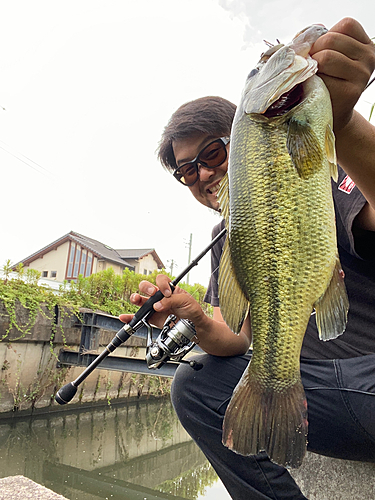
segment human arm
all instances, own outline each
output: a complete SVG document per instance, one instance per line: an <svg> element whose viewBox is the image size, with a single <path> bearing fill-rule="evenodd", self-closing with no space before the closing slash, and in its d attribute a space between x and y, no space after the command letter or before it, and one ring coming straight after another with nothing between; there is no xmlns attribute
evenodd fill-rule
<svg viewBox="0 0 375 500"><path fill-rule="evenodd" d="M213 318L208 317L203 311L200 304L188 293L177 286L172 295L169 285L170 279L164 275L159 275L156 280L157 286L143 280L138 287L141 294L136 293L132 295L131 300L133 304L140 306L159 289L163 292L164 297L161 301L154 304L155 313L152 316L151 323L160 328L169 314L173 314L180 318L188 319L194 323L196 330L196 335L199 341L199 346L207 353L218 356L229 356L238 355L246 353L250 346L251 342L251 336L250 323L249 319L246 320L241 331L238 335L234 334L228 327L222 318L219 307L214 307L214 311ZM128 324L133 315L125 314L120 316L120 320Z"/></svg>
<svg viewBox="0 0 375 500"><path fill-rule="evenodd" d="M356 223L363 229L375 231L375 127L357 112L354 107L365 88L370 77L375 68L375 46L358 22L350 18L345 18L338 23L326 34L319 38L312 48L311 55L318 63L318 74L324 81L330 93L332 102L338 161L347 174L351 177L367 200L366 204L357 218Z"/></svg>

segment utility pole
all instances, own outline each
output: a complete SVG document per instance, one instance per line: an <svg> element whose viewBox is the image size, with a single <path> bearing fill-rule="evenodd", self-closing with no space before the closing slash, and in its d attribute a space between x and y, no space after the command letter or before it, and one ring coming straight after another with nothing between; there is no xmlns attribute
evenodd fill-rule
<svg viewBox="0 0 375 500"><path fill-rule="evenodd" d="M172 277L173 275L173 269L174 265L174 261L173 258L170 262L170 273Z"/></svg>

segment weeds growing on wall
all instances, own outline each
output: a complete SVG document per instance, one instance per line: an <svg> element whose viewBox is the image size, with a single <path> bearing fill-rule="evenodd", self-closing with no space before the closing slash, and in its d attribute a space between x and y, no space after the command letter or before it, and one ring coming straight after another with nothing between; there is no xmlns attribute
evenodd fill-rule
<svg viewBox="0 0 375 500"><path fill-rule="evenodd" d="M78 312L79 308L87 308L104 312L116 316L122 313L135 313L138 307L130 303L130 296L133 292L138 291L139 283L146 278L144 275L125 269L122 275L117 275L112 268L94 274L85 278L81 274L76 282L66 283L60 287L59 294L53 291L37 284L41 273L32 269L25 270L21 264L13 273L11 264L8 260L2 269L4 278L0 280L0 300L3 304L9 317L9 326L5 331L0 333L0 341L6 340L11 329L16 329L19 333L19 338L29 334L36 321L38 314L45 314L45 306L50 311L52 319L54 313L54 309L56 305L62 308L70 308L74 312ZM212 315L212 307L202 301L207 290L201 284L189 285L183 283L178 285L192 295L201 305L205 313ZM22 318L22 323L17 316L16 310L18 302L28 311L27 318ZM147 280L155 284L158 271L147 276Z"/></svg>
<svg viewBox="0 0 375 500"><path fill-rule="evenodd" d="M112 268L100 272L85 278L79 276L76 282L62 285L58 293L38 284L41 273L32 269L25 269L20 264L15 272L10 260L1 268L2 274L0 281L0 317L0 341L7 343L7 347L17 352L17 343L14 342L30 335L39 315L43 315L51 325L51 336L50 341L51 361L38 373L38 377L30 384L24 387L21 380L21 359L18 363L15 376L15 384L9 384L9 362L5 361L0 371L0 400L2 396L2 386L12 394L14 402L13 409L15 411L29 406L33 407L47 391L51 391L51 400L55 391L63 382L67 368L56 370L56 350L53 342L58 328L65 346L63 323L64 317L73 315L79 316L79 308L87 308L117 316L122 313L134 313L138 308L130 303L130 295L139 289L139 282L145 279L155 284L158 272L145 276L126 269L122 275L116 275ZM212 315L212 307L202 301L207 290L200 284L193 285L181 284L181 286L197 300L207 314ZM163 396L169 392L170 382L159 377L150 376L147 386L150 393ZM143 394L143 376L137 378L138 398ZM110 405L111 382L108 382L106 388L107 400ZM55 321L56 305L58 309L59 322ZM99 390L99 378L95 393Z"/></svg>

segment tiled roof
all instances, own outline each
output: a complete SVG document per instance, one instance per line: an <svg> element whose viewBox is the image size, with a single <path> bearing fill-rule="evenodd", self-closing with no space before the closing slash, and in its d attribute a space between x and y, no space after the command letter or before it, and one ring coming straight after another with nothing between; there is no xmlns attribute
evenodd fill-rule
<svg viewBox="0 0 375 500"><path fill-rule="evenodd" d="M124 265L129 265L119 254L116 250L96 240L87 237L75 232L71 231L69 235L74 241L88 249L98 257L101 258Z"/></svg>
<svg viewBox="0 0 375 500"><path fill-rule="evenodd" d="M81 245L93 253L96 257L101 258L132 268L134 266L125 259L139 259L151 253L157 263L159 269L165 267L154 249L130 249L116 250L98 241L75 232L71 230L71 232L54 241L21 261L25 265L27 265L50 251L54 248L56 248L67 241L72 240ZM20 263L18 263L13 266L15 267Z"/></svg>
<svg viewBox="0 0 375 500"><path fill-rule="evenodd" d="M155 250L156 249L150 248L152 249L118 249L117 251L120 256L124 259L137 259L137 260L148 255L148 254L152 254L153 257L157 263L159 269L160 269L165 267L163 263L157 254Z"/></svg>

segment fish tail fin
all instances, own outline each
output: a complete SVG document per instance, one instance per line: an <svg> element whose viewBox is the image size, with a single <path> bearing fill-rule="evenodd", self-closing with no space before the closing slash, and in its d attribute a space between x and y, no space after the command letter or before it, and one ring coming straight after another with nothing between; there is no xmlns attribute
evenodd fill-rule
<svg viewBox="0 0 375 500"><path fill-rule="evenodd" d="M338 255L336 261L331 280L325 292L315 305L316 315L316 322L320 339L325 341L336 338L344 332L346 327L349 304L344 279L344 275Z"/></svg>
<svg viewBox="0 0 375 500"><path fill-rule="evenodd" d="M237 386L225 414L223 428L223 444L233 451L242 455L254 455L265 450L272 461L284 467L295 468L300 466L306 453L307 439L307 403L303 387L300 379L288 388L277 391L263 388L249 373L246 372Z"/></svg>

